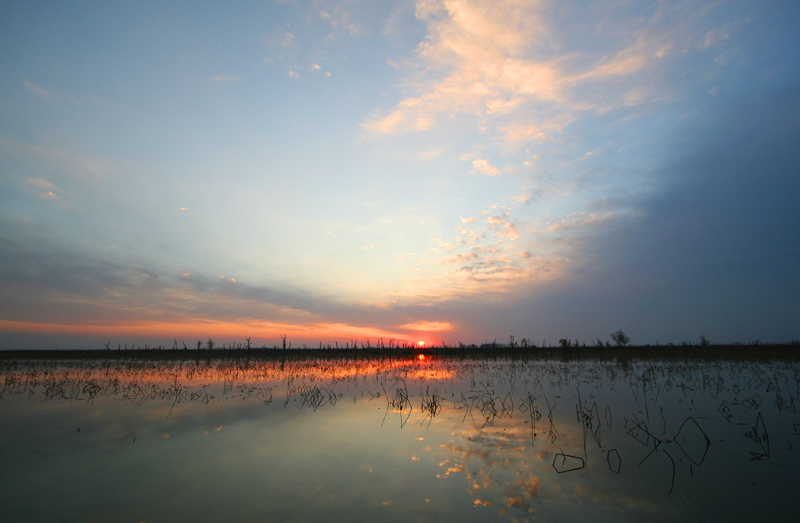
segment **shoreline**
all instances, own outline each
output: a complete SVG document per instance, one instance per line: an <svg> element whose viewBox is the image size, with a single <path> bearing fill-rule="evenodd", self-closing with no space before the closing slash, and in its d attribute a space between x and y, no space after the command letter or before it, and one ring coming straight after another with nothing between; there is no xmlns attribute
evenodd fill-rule
<svg viewBox="0 0 800 523"><path fill-rule="evenodd" d="M0 350L0 360L43 360L61 359L65 360L84 359L181 359L189 360L314 358L337 357L403 357L434 356L471 358L503 356L536 358L540 356L549 358L563 356L573 358L589 357L620 358L654 357L692 359L723 359L732 357L800 359L800 343L764 344L742 345L661 345L596 347L506 347L435 347L417 348L413 347L313 348L265 348L171 349L158 348L112 349L72 349Z"/></svg>

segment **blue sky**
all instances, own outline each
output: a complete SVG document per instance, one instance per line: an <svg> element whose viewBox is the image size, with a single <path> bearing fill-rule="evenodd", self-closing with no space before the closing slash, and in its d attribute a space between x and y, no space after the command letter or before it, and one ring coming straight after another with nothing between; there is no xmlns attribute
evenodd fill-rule
<svg viewBox="0 0 800 523"><path fill-rule="evenodd" d="M199 2L17 2L0 8L0 348L97 347L106 343L160 344L209 338L273 345L285 333L296 344L385 338L469 343L525 337L540 343L565 337L590 342L622 327L636 343L698 341L701 334L718 342L798 340L800 304L798 196L800 156L800 6L788 1L673 2L437 1L353 1Z"/></svg>

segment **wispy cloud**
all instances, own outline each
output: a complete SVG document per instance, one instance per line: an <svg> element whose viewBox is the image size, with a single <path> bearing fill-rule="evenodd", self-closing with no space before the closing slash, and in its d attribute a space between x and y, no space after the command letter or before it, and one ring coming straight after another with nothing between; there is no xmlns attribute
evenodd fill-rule
<svg viewBox="0 0 800 523"><path fill-rule="evenodd" d="M41 161L57 168L61 171L69 172L78 179L85 181L96 180L119 173L119 169L111 162L101 157L93 155L78 154L61 148L36 145L28 143L13 141L0 137L0 149L9 154L23 156Z"/></svg>
<svg viewBox="0 0 800 523"><path fill-rule="evenodd" d="M664 88L657 80L663 73L658 61L672 52L687 52L693 41L704 48L724 40L725 29L700 32L692 23L708 12L701 9L687 13L685 7L666 2L650 16L626 19L624 33L613 21L616 11L610 8L606 11L593 7L594 23L566 24L565 19L575 15L568 6L556 11L545 2L520 2L512 0L420 0L416 2L416 17L427 26L427 36L417 49L416 56L403 66L410 74L404 88L410 95L385 112L376 111L363 123L366 130L377 135L424 131L457 114L474 116L478 127L498 134L509 147L517 147L519 143L548 139L586 111L595 113L660 99ZM604 44L572 50L571 40L587 40L591 37ZM589 28L594 34L580 34ZM588 95L587 84L591 84L592 93Z"/></svg>
<svg viewBox="0 0 800 523"><path fill-rule="evenodd" d="M20 83L26 91L39 99L49 102L69 102L76 105L82 105L81 100L69 91L61 88L46 88L27 80ZM89 100L84 98L84 101Z"/></svg>
<svg viewBox="0 0 800 523"><path fill-rule="evenodd" d="M56 95L49 91L44 89L33 83L29 81L23 81L22 84L25 89L38 97L43 99L47 101L53 101L56 97Z"/></svg>
<svg viewBox="0 0 800 523"><path fill-rule="evenodd" d="M221 82L233 82L241 80L241 77L236 75L224 74L218 74L213 77L214 81Z"/></svg>
<svg viewBox="0 0 800 523"><path fill-rule="evenodd" d="M424 331L437 332L453 330L453 326L451 323L434 321L419 320L417 321L397 326L398 329L405 329L419 331Z"/></svg>
<svg viewBox="0 0 800 523"><path fill-rule="evenodd" d="M1 255L13 261L0 269L0 316L0 331L33 332L54 332L101 335L115 340L130 335L166 336L170 339L202 335L240 339L244 336L277 339L280 334L288 334L290 338L331 342L335 340L392 338L401 342L411 342L407 330L425 331L452 330L452 325L444 322L418 321L399 326L398 318L410 316L396 307L372 307L361 305L343 305L319 295L309 295L297 289L283 289L239 283L227 274L212 278L191 274L182 269L167 270L149 265L103 262L81 253L69 252L52 245L45 250L27 240L20 242L10 238L3 238ZM40 307L28 307L28 302L41 303Z"/></svg>
<svg viewBox="0 0 800 523"><path fill-rule="evenodd" d="M613 213L606 213L602 214L585 212L579 212L552 223L548 227L549 232L558 232L567 229L581 227L602 222L616 217L617 215Z"/></svg>
<svg viewBox="0 0 800 523"><path fill-rule="evenodd" d="M278 27L262 36L260 41L267 50L268 54L264 59L265 62L270 63L293 61L297 59L296 39L294 33L286 27Z"/></svg>
<svg viewBox="0 0 800 523"><path fill-rule="evenodd" d="M60 190L59 188L50 182L42 178L32 178L28 177L25 181L28 186L34 189L39 197L40 198L46 201L53 201L57 202L62 200L55 192Z"/></svg>

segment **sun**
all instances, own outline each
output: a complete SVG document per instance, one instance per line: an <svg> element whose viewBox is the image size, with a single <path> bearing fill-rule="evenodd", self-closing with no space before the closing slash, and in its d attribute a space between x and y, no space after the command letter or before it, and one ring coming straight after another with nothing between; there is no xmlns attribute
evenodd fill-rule
<svg viewBox="0 0 800 523"><path fill-rule="evenodd" d="M423 341L418 341L417 344L418 348L424 348L425 346L425 342Z"/></svg>

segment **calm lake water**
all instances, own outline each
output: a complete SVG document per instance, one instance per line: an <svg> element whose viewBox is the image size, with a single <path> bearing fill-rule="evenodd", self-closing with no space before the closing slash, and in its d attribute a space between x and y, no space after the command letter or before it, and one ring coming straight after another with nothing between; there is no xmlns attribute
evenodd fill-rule
<svg viewBox="0 0 800 523"><path fill-rule="evenodd" d="M0 520L36 522L79 521L157 522L192 521L673 521L796 521L800 454L800 363L790 360L669 359L448 357L418 355L403 357L201 359L132 358L0 361Z"/></svg>

